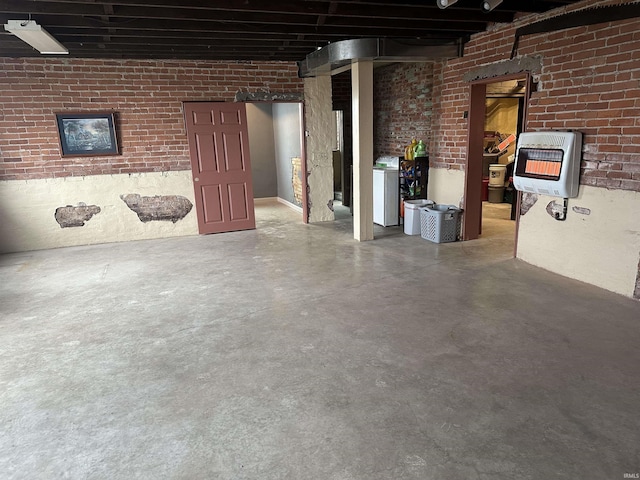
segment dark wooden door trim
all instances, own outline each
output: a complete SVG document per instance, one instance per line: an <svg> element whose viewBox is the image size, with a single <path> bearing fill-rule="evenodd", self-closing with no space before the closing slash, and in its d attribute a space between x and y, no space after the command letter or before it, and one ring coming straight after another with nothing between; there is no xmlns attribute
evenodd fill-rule
<svg viewBox="0 0 640 480"><path fill-rule="evenodd" d="M526 79L526 88L523 115L523 131L526 131L527 117L527 108L531 90L531 72L521 72L519 73L475 81L470 84L467 147L465 170L464 214L463 219L463 240L472 240L480 237L482 225L482 160L486 106L485 102L486 94L486 88L488 84L517 79ZM519 224L519 209L517 204L516 213L516 247Z"/></svg>

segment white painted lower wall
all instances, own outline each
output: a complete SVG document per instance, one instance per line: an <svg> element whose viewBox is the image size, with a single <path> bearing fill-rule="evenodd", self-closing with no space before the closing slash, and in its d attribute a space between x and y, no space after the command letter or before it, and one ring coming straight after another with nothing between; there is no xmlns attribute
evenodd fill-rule
<svg viewBox="0 0 640 480"><path fill-rule="evenodd" d="M547 205L553 201L562 204L563 200L555 197L539 196L537 201L525 215L521 216L517 256L524 261L543 268L629 297L633 297L640 257L640 193L627 191L581 186L578 198L570 199L567 217L564 222L555 220L546 211ZM574 207L587 210L589 214L574 212Z"/></svg>
<svg viewBox="0 0 640 480"><path fill-rule="evenodd" d="M546 211L547 205L554 201L561 205L564 199L538 195L538 200L525 215L521 216L518 236L517 257L526 262L564 276L588 283L633 298L636 286L640 254L640 193L636 192L581 186L578 198L569 199L569 208L565 222L555 220ZM465 172L458 170L451 170L440 168L431 168L429 174L428 198L442 204L459 205L464 194Z"/></svg>
<svg viewBox="0 0 640 480"><path fill-rule="evenodd" d="M461 200L464 194L465 176L465 171L442 168L430 168L428 185L427 189L428 193L428 199L432 200L439 204L446 204L460 206Z"/></svg>
<svg viewBox="0 0 640 480"><path fill-rule="evenodd" d="M136 214L121 200L120 195L137 193L142 196L182 195L195 204L191 171L109 175L31 180L0 181L0 253L23 251L70 246L191 235L198 235L196 212L193 208L183 219L176 222L162 221L141 222ZM520 218L518 258L533 265L630 297L634 294L640 257L640 193L581 186L579 197L570 200L566 222L556 221L545 209L552 200L562 204L562 199L543 196ZM458 205L464 191L464 171L431 168L427 196L438 203ZM61 228L54 216L56 208L81 203L100 206L101 211L80 227Z"/></svg>
<svg viewBox="0 0 640 480"><path fill-rule="evenodd" d="M0 253L81 245L191 235L198 234L193 185L191 171L109 175L29 180L0 181ZM121 200L120 195L136 193L142 196L171 195L180 195L187 198L194 206L185 218L174 223L170 221L154 221L143 223L133 211ZM90 205L97 205L102 210L86 222L84 226L61 228L54 216L56 208L69 205L76 206L81 202Z"/></svg>

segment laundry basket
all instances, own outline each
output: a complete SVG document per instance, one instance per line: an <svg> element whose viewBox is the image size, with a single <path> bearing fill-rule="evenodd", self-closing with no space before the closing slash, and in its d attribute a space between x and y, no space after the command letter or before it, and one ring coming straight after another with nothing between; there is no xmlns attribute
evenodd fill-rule
<svg viewBox="0 0 640 480"><path fill-rule="evenodd" d="M435 205L430 207L425 207L420 209L421 219L421 237L435 243L440 243L453 242L457 240L459 228L458 215L461 210L452 205Z"/></svg>

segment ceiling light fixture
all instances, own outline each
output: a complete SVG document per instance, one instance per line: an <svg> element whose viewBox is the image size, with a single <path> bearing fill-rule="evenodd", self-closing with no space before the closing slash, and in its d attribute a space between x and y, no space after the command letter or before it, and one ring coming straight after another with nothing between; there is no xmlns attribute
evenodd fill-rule
<svg viewBox="0 0 640 480"><path fill-rule="evenodd" d="M455 4L458 0L437 0L437 4L440 9L442 9L446 8L451 5Z"/></svg>
<svg viewBox="0 0 640 480"><path fill-rule="evenodd" d="M482 10L486 12L489 12L496 8L497 6L501 4L503 0L486 0L482 2Z"/></svg>
<svg viewBox="0 0 640 480"><path fill-rule="evenodd" d="M8 20L4 26L5 30L11 33L43 54L68 54L69 50L60 43L44 29L33 20Z"/></svg>

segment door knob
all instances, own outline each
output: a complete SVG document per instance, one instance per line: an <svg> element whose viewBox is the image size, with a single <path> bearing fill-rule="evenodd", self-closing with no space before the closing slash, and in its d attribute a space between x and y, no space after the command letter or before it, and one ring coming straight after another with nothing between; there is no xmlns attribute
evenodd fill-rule
<svg viewBox="0 0 640 480"><path fill-rule="evenodd" d="M195 182L199 182L199 177L195 177L194 180Z"/></svg>

